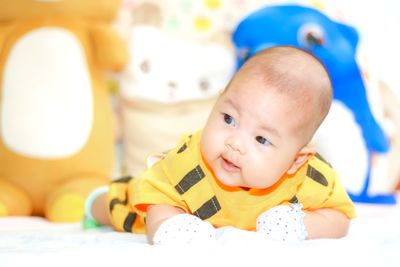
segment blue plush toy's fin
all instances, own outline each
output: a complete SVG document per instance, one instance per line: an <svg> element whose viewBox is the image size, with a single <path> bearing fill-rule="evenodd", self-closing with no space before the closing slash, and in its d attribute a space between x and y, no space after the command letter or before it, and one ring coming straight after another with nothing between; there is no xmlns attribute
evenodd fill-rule
<svg viewBox="0 0 400 267"><path fill-rule="evenodd" d="M370 184L371 176L371 165L369 165L365 181L364 186L360 194L356 194L349 192L348 193L352 201L360 203L378 204L387 205L395 205L397 202L396 194L394 193L370 195L368 192L368 189ZM369 156L369 161L371 161L371 153Z"/></svg>
<svg viewBox="0 0 400 267"><path fill-rule="evenodd" d="M360 203L376 204L387 205L394 205L397 203L396 196L395 194L382 194L371 196L370 196L364 192L363 193L359 195L354 195L356 194L349 193L350 198L355 202Z"/></svg>
<svg viewBox="0 0 400 267"><path fill-rule="evenodd" d="M337 26L340 31L346 38L352 46L355 55L356 52L356 49L358 44L359 38L357 30L353 27L345 24L339 23L337 23Z"/></svg>

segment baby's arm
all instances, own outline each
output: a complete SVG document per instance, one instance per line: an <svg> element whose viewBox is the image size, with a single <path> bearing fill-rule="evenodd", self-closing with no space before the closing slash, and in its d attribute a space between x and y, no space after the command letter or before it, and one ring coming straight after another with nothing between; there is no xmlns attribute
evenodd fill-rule
<svg viewBox="0 0 400 267"><path fill-rule="evenodd" d="M257 231L270 239L285 241L298 241L307 239L324 238L339 238L345 236L348 230L349 224L349 220L342 212L329 208L323 208L312 211L301 210L302 205L298 204L292 204L288 205L280 205L270 209L260 215L257 219L256 225Z"/></svg>
<svg viewBox="0 0 400 267"><path fill-rule="evenodd" d="M176 215L178 215L184 213L184 211L176 207L169 205L164 204L160 204L158 205L153 205L149 206L147 210L146 223L146 230L148 239L150 243L154 243L153 239L156 232L159 229L160 225L168 219Z"/></svg>
<svg viewBox="0 0 400 267"><path fill-rule="evenodd" d="M350 219L341 212L334 209L328 208L324 208L322 209L318 209L314 211L304 211L305 214L304 221L305 228L308 233L308 239L323 238L338 238L343 237L347 234L349 227L350 223Z"/></svg>
<svg viewBox="0 0 400 267"><path fill-rule="evenodd" d="M186 213L182 210L173 206L164 204L151 205L147 210L146 224L147 226L147 234L149 242L153 244L180 244L178 245L186 244L201 243L215 241L215 229L209 222L201 220L201 219L193 215Z"/></svg>

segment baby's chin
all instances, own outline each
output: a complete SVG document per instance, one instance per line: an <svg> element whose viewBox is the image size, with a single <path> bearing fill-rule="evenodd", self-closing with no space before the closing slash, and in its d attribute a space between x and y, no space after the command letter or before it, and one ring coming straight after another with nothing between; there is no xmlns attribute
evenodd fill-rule
<svg viewBox="0 0 400 267"><path fill-rule="evenodd" d="M250 189L250 187L246 185L244 185L238 181L236 181L232 178L234 177L219 176L216 172L215 176L218 183L224 187L232 189L239 189L237 188L244 189Z"/></svg>
<svg viewBox="0 0 400 267"><path fill-rule="evenodd" d="M232 179L232 177L227 177L221 176L223 177L218 177L218 175L215 175L216 179L218 183L224 187L232 189L238 189L246 191L248 191L252 189L259 190L264 190L269 188L274 185L272 184L254 184L242 183L245 181L240 181Z"/></svg>

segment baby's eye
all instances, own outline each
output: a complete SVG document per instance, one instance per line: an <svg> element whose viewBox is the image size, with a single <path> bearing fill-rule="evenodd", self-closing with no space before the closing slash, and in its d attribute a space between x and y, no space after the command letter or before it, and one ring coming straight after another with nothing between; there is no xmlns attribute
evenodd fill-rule
<svg viewBox="0 0 400 267"><path fill-rule="evenodd" d="M268 145L272 143L270 142L265 138L261 136L258 136L255 138L257 142L264 145Z"/></svg>
<svg viewBox="0 0 400 267"><path fill-rule="evenodd" d="M224 114L224 120L228 125L235 126L235 121L233 117L227 114Z"/></svg>

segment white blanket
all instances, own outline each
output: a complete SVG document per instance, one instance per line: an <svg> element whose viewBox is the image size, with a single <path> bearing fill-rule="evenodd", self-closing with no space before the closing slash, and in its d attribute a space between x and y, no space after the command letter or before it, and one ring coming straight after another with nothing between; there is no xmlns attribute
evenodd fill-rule
<svg viewBox="0 0 400 267"><path fill-rule="evenodd" d="M363 205L357 204L358 217L352 221L351 227L347 237L340 239L329 239L311 240L295 243L289 243L275 242L262 239L254 233L231 228L218 229L217 242L212 244L193 246L172 247L154 246L147 244L146 237L142 235L115 232L108 227L104 227L88 230L82 230L80 223L66 224L59 224L51 223L42 218L34 217L12 217L0 219L0 266L76 266L135 266L139 265L152 266L216 266L220 265L229 266L249 266L253 264L259 266L372 266L400 266L400 205L395 206Z"/></svg>

